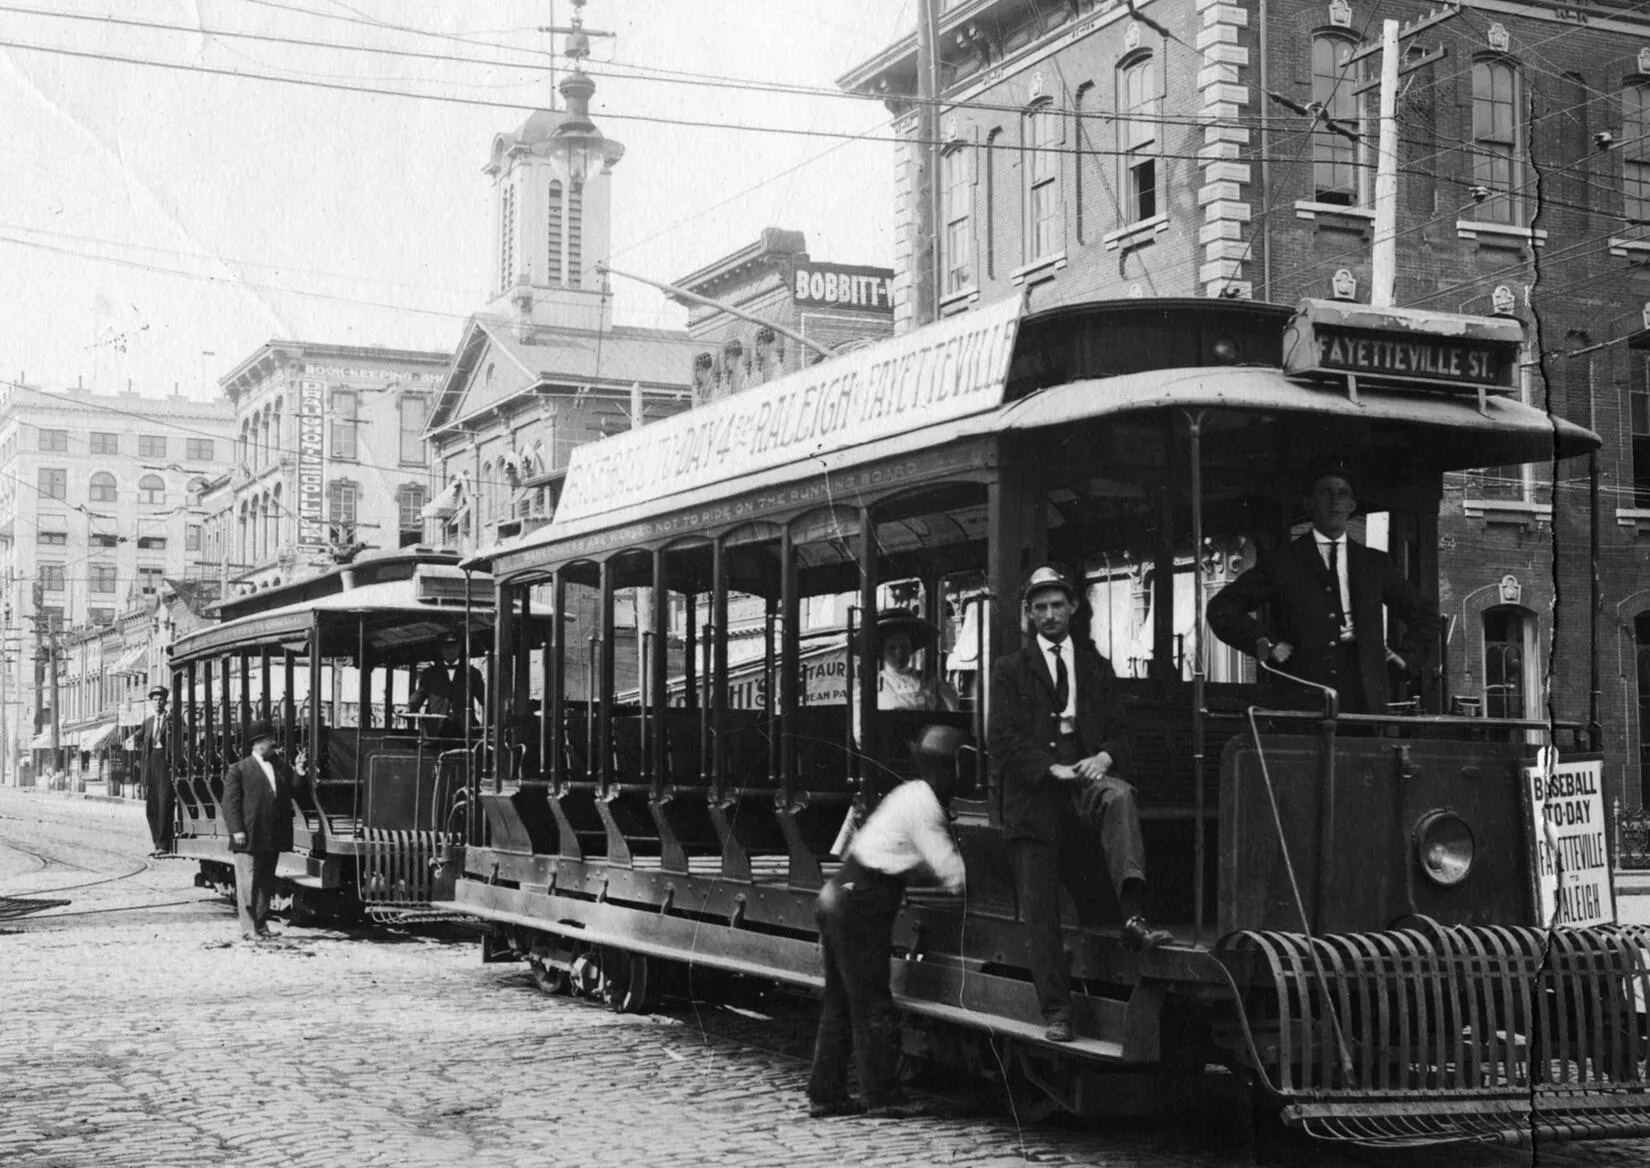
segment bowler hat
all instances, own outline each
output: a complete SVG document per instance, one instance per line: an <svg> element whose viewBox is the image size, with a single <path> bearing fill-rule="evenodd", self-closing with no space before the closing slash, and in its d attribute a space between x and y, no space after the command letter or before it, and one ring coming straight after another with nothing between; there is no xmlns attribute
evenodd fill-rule
<svg viewBox="0 0 1650 1168"><path fill-rule="evenodd" d="M248 728L247 743L251 744L263 739L273 739L277 737L273 727L269 721L260 719L252 722Z"/></svg>
<svg viewBox="0 0 1650 1168"><path fill-rule="evenodd" d="M1029 604L1035 593L1052 588L1064 591L1074 605L1079 601L1079 594L1069 575L1062 565L1046 564L1036 568L1027 576L1022 589L1022 602Z"/></svg>
<svg viewBox="0 0 1650 1168"><path fill-rule="evenodd" d="M166 688L161 686L155 686L148 690L146 696L151 699L158 698L169 698L170 694Z"/></svg>
<svg viewBox="0 0 1650 1168"><path fill-rule="evenodd" d="M934 642L938 634L936 626L904 608L890 607L879 611L874 631L874 644L879 650L885 637L896 633L905 633L909 638L913 650L925 648Z"/></svg>

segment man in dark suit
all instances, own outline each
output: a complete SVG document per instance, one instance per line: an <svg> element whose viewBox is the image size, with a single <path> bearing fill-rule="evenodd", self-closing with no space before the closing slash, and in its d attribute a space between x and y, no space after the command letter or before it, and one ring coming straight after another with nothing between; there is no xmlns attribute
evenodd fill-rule
<svg viewBox="0 0 1650 1168"><path fill-rule="evenodd" d="M152 857L170 854L173 844L175 812L175 791L172 785L168 762L169 721L167 716L168 690L157 685L148 692L152 710L125 744L127 750L134 752L134 761L145 785L147 818L153 846Z"/></svg>
<svg viewBox="0 0 1650 1168"><path fill-rule="evenodd" d="M987 743L1002 779L1005 841L1026 931L1029 964L1050 1041L1073 1040L1069 975L1061 934L1060 885L1064 881L1080 905L1088 898L1085 886L1092 878L1092 847L1081 827L1097 827L1123 920L1122 939L1130 948L1149 949L1172 940L1166 931L1151 927L1144 913L1146 886L1144 848L1133 787L1119 776L1128 763L1126 728L1116 676L1109 662L1090 644L1068 635L1080 597L1068 574L1051 564L1037 569L1027 578L1022 600L1038 634L1028 646L997 660L992 669Z"/></svg>
<svg viewBox="0 0 1650 1168"><path fill-rule="evenodd" d="M463 738L467 715L473 725L474 708L467 709L466 676L462 666L462 642L458 636L449 634L440 641L441 661L425 667L419 674L407 707L409 713L425 713L443 716L438 720L433 718L422 720L423 736L435 738ZM472 665L468 667L469 702L478 707L484 700L484 682L480 671Z"/></svg>
<svg viewBox="0 0 1650 1168"><path fill-rule="evenodd" d="M1314 529L1250 568L1208 602L1208 625L1221 640L1286 672L1336 690L1341 713L1385 713L1388 697L1388 663L1405 672L1418 667L1429 657L1439 629L1436 605L1406 581L1388 555L1349 540L1346 528L1358 505L1350 473L1338 467L1316 475L1307 499ZM1396 649L1389 648L1383 632L1382 604L1404 623L1404 634ZM1278 701L1311 709L1321 700L1317 694L1290 683ZM1269 616L1266 624L1255 614L1264 608Z"/></svg>
<svg viewBox="0 0 1650 1168"><path fill-rule="evenodd" d="M256 721L249 727L250 753L229 767L224 782L223 809L236 871L237 907L243 939L253 940L270 936L266 921L275 882L276 865L280 853L293 847L293 796L298 780L290 767L274 755L276 736L268 721Z"/></svg>

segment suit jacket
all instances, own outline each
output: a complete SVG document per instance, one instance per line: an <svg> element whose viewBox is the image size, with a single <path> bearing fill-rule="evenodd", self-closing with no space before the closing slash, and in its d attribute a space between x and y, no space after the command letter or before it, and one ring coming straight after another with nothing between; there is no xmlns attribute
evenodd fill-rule
<svg viewBox="0 0 1650 1168"><path fill-rule="evenodd" d="M428 733L438 736L459 737L463 735L465 722L464 663L451 667L443 663L432 663L420 672L409 700L409 710L448 715ZM484 679L476 666L468 667L472 702L484 702ZM473 719L473 704L468 712Z"/></svg>
<svg viewBox="0 0 1650 1168"><path fill-rule="evenodd" d="M1059 729L1059 711L1054 708L1055 682L1040 641L1035 640L1027 647L998 659L992 667L987 741L1002 781L1005 837L1056 841L1061 819L1070 807L1071 786L1049 776ZM1113 773L1125 774L1129 763L1126 725L1117 678L1110 662L1087 642L1072 637L1077 698L1077 736L1084 757L1106 750L1113 757Z"/></svg>
<svg viewBox="0 0 1650 1168"><path fill-rule="evenodd" d="M297 778L291 767L280 759L270 758L276 778L276 787L272 792L268 779L255 757L248 755L230 766L225 777L223 799L225 824L231 835L244 832L248 838L243 846L230 845L233 851L262 852L289 850L293 845L293 796L297 786Z"/></svg>
<svg viewBox="0 0 1650 1168"><path fill-rule="evenodd" d="M131 736L141 772L146 782L167 779L167 747L170 737L170 712L160 718L157 730L155 714L151 711Z"/></svg>
<svg viewBox="0 0 1650 1168"><path fill-rule="evenodd" d="M1310 531L1244 573L1210 600L1207 610L1209 626L1222 641L1255 655L1259 638L1288 641L1294 653L1280 668L1320 684L1329 684L1332 674L1330 654L1338 642L1338 582L1317 550L1314 535ZM1348 540L1344 544L1360 677L1371 712L1384 712L1388 696L1386 645L1382 637L1382 604L1404 623L1404 631L1396 649L1412 670L1430 658L1440 625L1435 603L1412 587L1385 553ZM1254 614L1265 607L1269 618L1264 622ZM1289 696L1298 702L1302 697L1298 685Z"/></svg>

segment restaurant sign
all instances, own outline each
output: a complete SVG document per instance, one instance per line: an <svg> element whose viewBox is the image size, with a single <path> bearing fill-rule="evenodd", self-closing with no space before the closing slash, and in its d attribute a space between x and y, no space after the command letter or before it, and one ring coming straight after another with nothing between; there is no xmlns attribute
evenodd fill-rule
<svg viewBox="0 0 1650 1168"><path fill-rule="evenodd" d="M1440 386L1510 391L1517 388L1519 357L1523 340L1522 324L1512 317L1476 317L1309 299L1303 302L1285 333L1284 358L1287 372L1306 375L1342 375Z"/></svg>
<svg viewBox="0 0 1650 1168"><path fill-rule="evenodd" d="M298 470L297 514L298 526L297 544L301 550L320 550L329 544L324 518L325 492L325 384L314 380L297 381Z"/></svg>
<svg viewBox="0 0 1650 1168"><path fill-rule="evenodd" d="M843 453L876 441L996 408L1002 401L1022 303L1017 297L958 315L875 346L852 351L773 382L645 426L574 448L556 517L558 525L806 460L817 471L836 470Z"/></svg>

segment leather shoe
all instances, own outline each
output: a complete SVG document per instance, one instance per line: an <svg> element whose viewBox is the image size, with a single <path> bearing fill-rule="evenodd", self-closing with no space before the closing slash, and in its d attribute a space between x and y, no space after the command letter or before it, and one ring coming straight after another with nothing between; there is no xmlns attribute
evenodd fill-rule
<svg viewBox="0 0 1650 1168"><path fill-rule="evenodd" d="M1152 927L1143 915L1138 914L1129 918L1122 927L1122 941L1127 948L1139 951L1149 950L1172 942L1174 938L1168 930Z"/></svg>
<svg viewBox="0 0 1650 1168"><path fill-rule="evenodd" d="M1046 1041L1057 1043L1068 1043L1074 1041L1075 1036L1073 1026L1069 1019L1061 1018L1056 1018L1049 1023L1045 1032Z"/></svg>
<svg viewBox="0 0 1650 1168"><path fill-rule="evenodd" d="M855 1098L843 1098L843 1099L821 1102L811 1102L809 1106L809 1117L814 1119L858 1115L866 1111L865 1105Z"/></svg>

